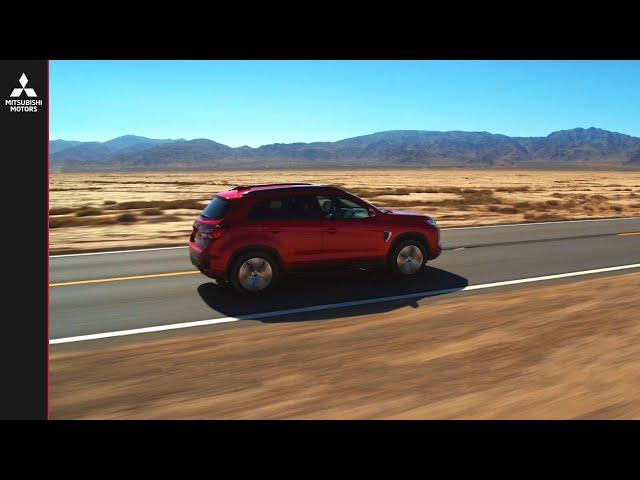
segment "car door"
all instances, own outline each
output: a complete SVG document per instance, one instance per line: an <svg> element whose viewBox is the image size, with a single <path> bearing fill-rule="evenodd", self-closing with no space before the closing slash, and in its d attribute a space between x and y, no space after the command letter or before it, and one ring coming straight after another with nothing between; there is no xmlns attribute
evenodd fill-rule
<svg viewBox="0 0 640 480"><path fill-rule="evenodd" d="M341 262L350 262L377 261L382 259L384 255L384 234L381 227L370 214L366 205L358 202L352 198L344 196L318 196L318 201L326 219L326 226L324 240L324 248L326 257Z"/></svg>
<svg viewBox="0 0 640 480"><path fill-rule="evenodd" d="M321 213L314 196L289 194L264 200L256 204L252 213L254 220L263 231L269 245L277 250L286 268L301 268L321 260L323 255L323 239L324 227Z"/></svg>

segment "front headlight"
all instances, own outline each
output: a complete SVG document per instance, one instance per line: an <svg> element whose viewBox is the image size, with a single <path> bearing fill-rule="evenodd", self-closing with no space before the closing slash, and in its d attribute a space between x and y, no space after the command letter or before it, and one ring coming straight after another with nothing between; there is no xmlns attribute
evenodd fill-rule
<svg viewBox="0 0 640 480"><path fill-rule="evenodd" d="M432 226L436 228L438 228L438 224L437 224L436 220L430 217L427 217L425 221L426 221L427 224Z"/></svg>

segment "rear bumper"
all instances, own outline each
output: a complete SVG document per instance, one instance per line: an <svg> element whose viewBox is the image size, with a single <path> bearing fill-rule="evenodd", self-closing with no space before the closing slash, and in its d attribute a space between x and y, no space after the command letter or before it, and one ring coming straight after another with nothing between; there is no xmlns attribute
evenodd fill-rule
<svg viewBox="0 0 640 480"><path fill-rule="evenodd" d="M192 245L189 245L189 259L193 265L195 267L207 276L211 273L209 262L209 259L206 253L196 247Z"/></svg>
<svg viewBox="0 0 640 480"><path fill-rule="evenodd" d="M229 261L229 257L220 255L218 249L214 250L210 244L209 248L202 249L194 242L189 241L189 257L192 264L203 274L211 278L218 280L227 280L227 268Z"/></svg>
<svg viewBox="0 0 640 480"><path fill-rule="evenodd" d="M211 268L211 264L210 259L206 252L207 251L200 250L194 243L190 243L189 248L189 255L191 263L202 273L207 276L214 278L215 276Z"/></svg>

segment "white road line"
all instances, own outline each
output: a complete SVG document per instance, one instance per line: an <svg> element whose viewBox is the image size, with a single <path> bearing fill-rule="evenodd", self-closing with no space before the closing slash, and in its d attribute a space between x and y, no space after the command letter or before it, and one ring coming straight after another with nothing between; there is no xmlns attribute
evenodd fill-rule
<svg viewBox="0 0 640 480"><path fill-rule="evenodd" d="M81 256L98 255L109 254L128 253L141 252L161 250L180 249L187 248L187 246L176 246L172 247L164 247L141 249L136 249L115 251L95 252L82 253L68 254L50 255L50 258L67 257Z"/></svg>
<svg viewBox="0 0 640 480"><path fill-rule="evenodd" d="M523 226L530 226L552 224L574 223L587 222L614 221L625 220L629 220L640 219L640 217L621 217L617 218L588 219L577 220L555 221L525 223L509 224L478 226L456 227L443 228L442 230L458 230L471 229L494 228L506 227Z"/></svg>
<svg viewBox="0 0 640 480"><path fill-rule="evenodd" d="M328 304L297 308L233 317L228 317L140 328L77 336L51 339L48 344L59 344L101 339L107 338L165 331L248 320L254 320L300 313L304 313L393 301L421 297L426 297L462 291L471 291L527 283L608 272L637 268L640 268L640 263L558 274L467 286L463 288L454 288L369 299Z"/></svg>
<svg viewBox="0 0 640 480"><path fill-rule="evenodd" d="M640 217L621 217L619 218L587 219L581 220L554 221L511 224L478 226L458 227L441 228L442 231L453 230L476 229L522 226L530 226L552 224L554 224L588 222L609 221L629 220L640 219ZM82 256L96 255L129 253L161 250L180 249L189 248L186 246L176 246L172 247L163 247L142 249L120 250L115 251L95 252L68 254L49 255L52 258Z"/></svg>

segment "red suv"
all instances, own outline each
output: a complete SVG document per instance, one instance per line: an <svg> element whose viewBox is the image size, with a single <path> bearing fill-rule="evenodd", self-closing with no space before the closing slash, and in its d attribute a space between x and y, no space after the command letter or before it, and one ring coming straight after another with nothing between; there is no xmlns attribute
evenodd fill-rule
<svg viewBox="0 0 640 480"><path fill-rule="evenodd" d="M236 290L243 293L265 291L282 273L326 266L387 264L399 275L414 275L423 269L428 259L435 259L441 252L439 228L433 218L417 213L384 210L336 187L300 183L245 186L240 186L218 193L195 221L190 239L190 260L203 274L222 282L230 282Z"/></svg>

